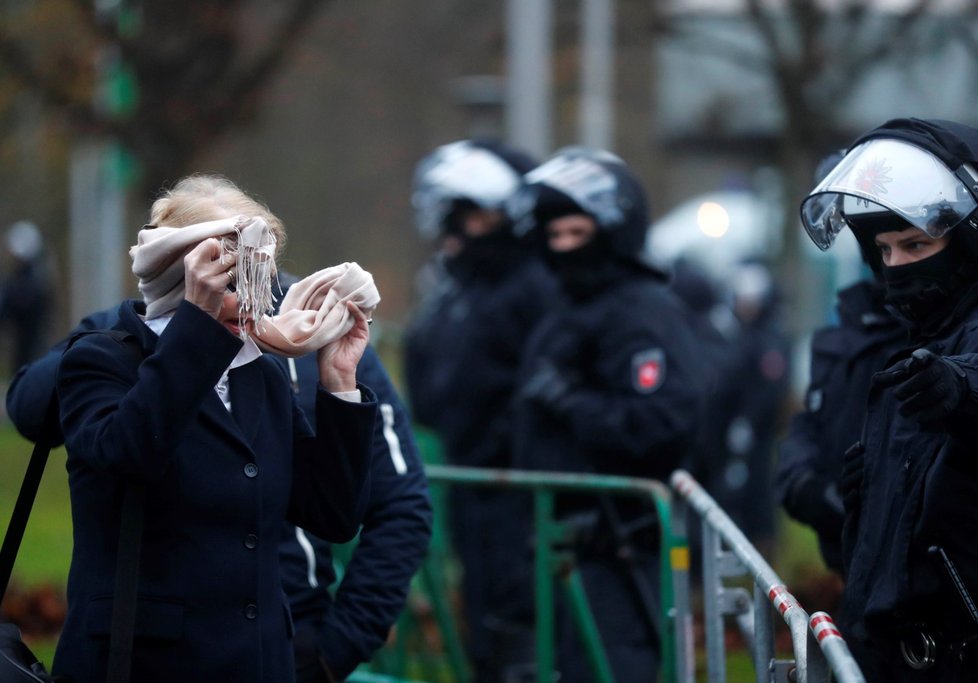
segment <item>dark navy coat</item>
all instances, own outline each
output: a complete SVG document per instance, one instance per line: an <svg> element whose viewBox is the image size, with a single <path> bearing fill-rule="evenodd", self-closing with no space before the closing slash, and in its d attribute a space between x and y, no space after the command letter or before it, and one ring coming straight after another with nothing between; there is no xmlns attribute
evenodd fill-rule
<svg viewBox="0 0 978 683"><path fill-rule="evenodd" d="M369 487L369 446L377 407L370 391L363 388L365 403L348 403L319 390L315 434L293 399L288 380L280 365L266 356L230 372L231 414L224 407L213 388L241 346L241 341L188 301L181 303L165 331L158 338L136 315L142 304L127 302L120 307L118 328L133 336L125 342L98 333L81 338L64 354L57 377L72 502L74 541L68 588L68 613L52 670L80 683L104 681L114 580L120 499L127 481L147 484L132 679L140 681L287 681L293 679L292 626L280 579L277 545L285 517L335 542L353 537L363 516Z"/></svg>
<svg viewBox="0 0 978 683"><path fill-rule="evenodd" d="M704 398L704 381L696 354L696 343L681 303L653 273L632 272L583 299L555 308L533 332L524 354L514 435L516 467L531 469L666 478L693 442ZM566 383L566 390L548 401L538 401L529 385L540 381L542 368L553 368L555 381Z"/></svg>
<svg viewBox="0 0 978 683"><path fill-rule="evenodd" d="M374 428L370 494L357 548L334 598L329 590L336 578L329 543L288 523L279 548L283 583L300 636L307 626L314 631L306 643L311 651L318 648L335 676L344 677L382 646L404 606L412 575L422 563L430 538L432 513L426 480L407 412L375 350L368 346L358 366L357 380L374 391L380 408ZM40 359L20 369L10 383L6 397L7 412L21 434L35 442L41 434L44 412L66 343L61 343ZM318 371L314 353L295 360L299 390L297 398L308 420L314 420ZM93 313L83 319L73 333L109 328L119 320L115 309ZM53 442L60 443L64 438L56 435Z"/></svg>
<svg viewBox="0 0 978 683"><path fill-rule="evenodd" d="M839 323L818 329L814 334L811 343L810 383L806 393L804 410L792 418L787 435L780 445L776 477L776 493L789 515L815 529L824 560L830 568L842 574L841 533L844 516L837 486L846 450L860 439L865 416L865 406L872 374L883 369L889 357L908 341L908 331L884 308L882 289L865 280L838 292ZM835 491L837 500L823 500L819 507L811 507L799 490L807 485Z"/></svg>
<svg viewBox="0 0 978 683"><path fill-rule="evenodd" d="M900 416L892 388L872 387L869 393L865 435L864 471L857 512L847 518L843 538L848 570L845 598L848 615L854 621L853 636L893 641L895 629L922 619L932 628L954 636L963 623L973 632L975 625L965 618L960 599L946 581L943 565L927 551L932 545L942 548L958 570L966 590L978 597L978 506L978 463L973 399L942 425L923 427L915 418ZM887 367L908 356L916 348L923 348L956 361L966 371L969 386L978 388L978 288L972 288L959 303L957 321L949 322L940 333L901 350L888 360Z"/></svg>
<svg viewBox="0 0 978 683"><path fill-rule="evenodd" d="M469 252L445 261L407 330L405 345L405 367L413 419L435 431L450 463L466 466L507 468L512 466L512 405L522 351L531 330L559 296L554 278L532 251L524 245L512 245L503 252L480 258ZM513 638L509 623L514 615L532 611L532 594L512 578L513 539L523 539L525 516L514 492L457 486L450 491L450 528L453 545L463 567L461 594L467 636L466 645L476 680L497 680L505 675L502 671L523 657L505 642Z"/></svg>
<svg viewBox="0 0 978 683"><path fill-rule="evenodd" d="M283 583L289 598L298 633L307 627L334 677L345 678L357 665L370 660L376 650L384 644L406 601L411 579L425 557L431 533L432 510L422 463L415 443L408 414L376 352L368 346L357 368L357 380L374 390L380 408L374 428L370 495L358 543L333 599L328 588L335 580L330 543L288 524L280 548ZM298 399L306 414L314 414L317 367L314 353L295 360L299 386Z"/></svg>
<svg viewBox="0 0 978 683"><path fill-rule="evenodd" d="M510 437L512 422L511 403L522 351L531 330L558 298L558 291L552 276L542 263L528 254L514 253L510 267L496 271L483 270L445 273L423 302L408 328L405 347L405 365L411 409L416 421L433 429L438 435L451 463L465 466L506 467L511 465Z"/></svg>
<svg viewBox="0 0 978 683"><path fill-rule="evenodd" d="M687 324L683 305L654 272L625 267L602 278L602 285L551 312L535 330L524 353L514 433L516 467L522 469L607 474L666 479L692 445L699 420L705 390L693 332ZM555 512L579 521L575 549L586 592L597 597L590 603L598 629L608 646L609 663L617 680L633 680L638 672L654 677L658 664L659 640L642 607L656 610L655 604L644 605L628 567L647 579L654 595L658 524L649 501L617 498L603 506L595 496L558 496ZM560 675L570 681L590 680L587 663L578 641L563 633L558 640ZM630 529L631 552L627 561L619 552L611 527L620 521Z"/></svg>

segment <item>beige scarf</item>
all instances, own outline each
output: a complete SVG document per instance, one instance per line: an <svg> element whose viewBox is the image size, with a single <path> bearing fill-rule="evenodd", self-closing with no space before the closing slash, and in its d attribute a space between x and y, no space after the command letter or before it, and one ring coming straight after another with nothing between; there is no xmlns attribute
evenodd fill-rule
<svg viewBox="0 0 978 683"><path fill-rule="evenodd" d="M203 240L214 237L222 241L222 261L235 270L240 319L252 318L255 324L255 341L265 350L296 358L344 337L356 322L346 304L352 301L369 318L381 299L371 275L355 263L345 263L318 271L292 286L284 298L278 315L272 316L272 281L274 265L275 239L263 218L238 217L196 224L182 228L159 227L142 229L138 235L137 244L130 249L134 273L139 280L139 288L147 307L146 318L151 319L174 310L185 297L184 256Z"/></svg>

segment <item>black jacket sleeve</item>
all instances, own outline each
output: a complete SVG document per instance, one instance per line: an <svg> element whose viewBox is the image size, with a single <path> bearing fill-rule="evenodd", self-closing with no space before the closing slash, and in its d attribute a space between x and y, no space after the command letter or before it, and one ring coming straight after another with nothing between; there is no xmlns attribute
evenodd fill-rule
<svg viewBox="0 0 978 683"><path fill-rule="evenodd" d="M369 500L358 542L334 598L329 594L329 585L334 579L331 545L312 534L304 533L305 546L291 528L280 545L284 585L298 626L309 620L319 628L316 638L319 650L336 678L346 677L358 664L368 661L383 643L404 607L411 579L425 556L430 538L432 513L427 483L406 410L373 348L368 347L357 369L358 382L372 386L380 406L372 426ZM316 366L313 358L306 357L295 360L300 404L307 413L314 412L313 389L316 385ZM312 571L316 581L308 580Z"/></svg>
<svg viewBox="0 0 978 683"><path fill-rule="evenodd" d="M432 512L427 483L406 410L376 355L372 353L361 361L359 376L376 390L380 407L374 430L371 472L371 496L359 541L336 593L334 604L324 620L319 638L325 659L336 678L346 678L358 664L368 661L377 649L382 646L405 604L411 579L425 557L431 533Z"/></svg>
<svg viewBox="0 0 978 683"><path fill-rule="evenodd" d="M37 441L43 428L46 406L55 387L58 369L62 355L70 339L81 332L111 328L118 318L115 308L97 312L85 318L71 331L67 337L56 344L41 358L20 368L12 379L6 395L6 408L8 415L20 434L31 441ZM52 445L58 446L64 439L59 424L52 439Z"/></svg>

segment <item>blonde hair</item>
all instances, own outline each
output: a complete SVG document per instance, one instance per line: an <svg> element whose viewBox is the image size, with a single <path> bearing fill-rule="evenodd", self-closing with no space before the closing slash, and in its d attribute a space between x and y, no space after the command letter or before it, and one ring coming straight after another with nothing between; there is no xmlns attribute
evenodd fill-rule
<svg viewBox="0 0 978 683"><path fill-rule="evenodd" d="M225 177L213 174L195 174L182 178L170 189L163 192L152 204L149 221L151 225L179 228L227 216L240 215L263 217L276 239L276 258L282 253L286 237L284 225L265 204L250 196Z"/></svg>

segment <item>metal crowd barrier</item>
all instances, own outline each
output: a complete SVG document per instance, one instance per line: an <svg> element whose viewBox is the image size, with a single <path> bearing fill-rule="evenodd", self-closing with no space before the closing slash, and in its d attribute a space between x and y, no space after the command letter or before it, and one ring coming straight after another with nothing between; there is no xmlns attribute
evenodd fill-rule
<svg viewBox="0 0 978 683"><path fill-rule="evenodd" d="M708 679L710 683L726 683L724 616L734 616L752 653L757 683L821 683L830 681L830 671L837 683L863 683L865 679L829 614L820 611L810 615L801 607L776 574L721 508L686 471L677 470L670 479L671 486L679 495L674 497L671 517L674 537L686 538L687 507L695 512L702 524L703 592ZM672 573L675 601L676 682L692 683L696 674L689 593L688 556L674 558ZM775 659L773 609L779 612L790 631L794 660ZM753 596L745 588L724 586L724 579L749 575L753 581Z"/></svg>
<svg viewBox="0 0 978 683"><path fill-rule="evenodd" d="M677 681L676 641L671 619L676 612L673 598L672 559L677 552L685 553L685 540L673 537L670 519L672 494L660 481L616 476L461 467L429 464L425 467L429 480L434 484L477 486L529 491L533 497L535 610L536 616L536 682L554 681L555 663L554 578L565 593L573 620L586 650L595 682L614 683L603 645L588 604L581 579L571 556L560 547L566 536L564 527L554 516L555 496L561 493L588 493L620 496L643 497L652 501L659 519L661 534L659 585L662 661L660 674L663 681ZM460 681L469 680L466 672L460 672L452 680ZM628 683L642 681L640 676Z"/></svg>

